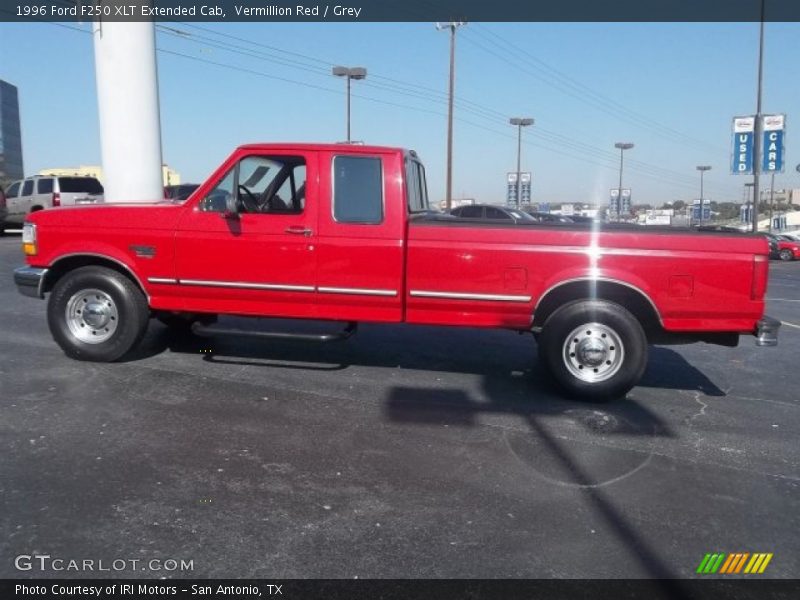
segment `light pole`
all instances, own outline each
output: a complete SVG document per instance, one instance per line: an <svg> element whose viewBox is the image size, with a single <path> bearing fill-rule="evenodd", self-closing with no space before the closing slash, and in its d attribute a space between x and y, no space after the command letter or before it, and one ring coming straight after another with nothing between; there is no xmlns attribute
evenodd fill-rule
<svg viewBox="0 0 800 600"><path fill-rule="evenodd" d="M534 118L528 118L514 117L509 120L511 125L517 126L518 130L517 161L517 167L516 172L517 176L516 185L516 205L518 209L521 202L521 136L522 127L534 125Z"/></svg>
<svg viewBox="0 0 800 600"><path fill-rule="evenodd" d="M449 213L452 207L452 152L453 130L453 111L455 68L455 48L456 30L461 26L466 25L466 22L451 22L447 23L436 23L437 30L449 29L450 33L450 58L449 81L448 114L447 149L446 199L446 209Z"/></svg>
<svg viewBox="0 0 800 600"><path fill-rule="evenodd" d="M625 150L628 150L634 147L634 143L627 143L619 142L614 144L620 151L620 158L619 181L617 204L617 219L618 221L621 214L622 204L623 168L623 155Z"/></svg>
<svg viewBox="0 0 800 600"><path fill-rule="evenodd" d="M774 192L774 181L775 175L774 170L771 175L770 192L769 217L769 224L768 229L771 233L773 229L773 214Z"/></svg>
<svg viewBox="0 0 800 600"><path fill-rule="evenodd" d="M753 174L753 198L754 196L753 209L752 230L754 233L758 231L758 203L760 199L759 182L759 178L761 166L761 158L763 150L761 143L762 98L764 37L765 0L761 0L761 11L759 45L757 96L757 109L755 118L754 133Z"/></svg>
<svg viewBox="0 0 800 600"><path fill-rule="evenodd" d="M711 166L705 165L701 165L696 167L697 170L700 171L701 178L700 183L700 203L699 220L702 225L703 215L704 191L704 173L709 170L711 170Z"/></svg>
<svg viewBox="0 0 800 600"><path fill-rule="evenodd" d="M335 66L332 70L332 75L339 77L345 77L347 82L346 104L347 122L347 142L351 142L351 98L351 80L362 80L366 78L367 70L362 67L354 67L350 68L341 66Z"/></svg>

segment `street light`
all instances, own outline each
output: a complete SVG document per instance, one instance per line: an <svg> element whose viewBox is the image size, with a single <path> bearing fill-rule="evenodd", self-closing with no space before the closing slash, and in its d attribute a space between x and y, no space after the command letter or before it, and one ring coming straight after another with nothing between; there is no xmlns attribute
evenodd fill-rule
<svg viewBox="0 0 800 600"><path fill-rule="evenodd" d="M516 205L518 209L521 202L521 136L522 127L534 125L534 118L528 118L514 117L509 120L511 125L517 126L518 130L517 164L516 174L517 172L516 189Z"/></svg>
<svg viewBox="0 0 800 600"><path fill-rule="evenodd" d="M614 144L620 151L620 159L619 182L617 202L617 216L618 220L621 213L622 205L623 168L623 154L625 150L628 150L634 147L634 143L627 143L619 142Z"/></svg>
<svg viewBox="0 0 800 600"><path fill-rule="evenodd" d="M701 177L700 186L700 205L699 220L701 225L703 220L703 213L704 191L704 173L709 170L711 170L711 166L706 165L702 165L695 168L700 172Z"/></svg>
<svg viewBox="0 0 800 600"><path fill-rule="evenodd" d="M466 25L466 22L451 22L447 23L436 23L436 28L441 31L446 29L450 31L450 60L449 81L448 114L447 151L446 197L446 209L449 213L452 207L452 152L453 130L453 112L454 90L455 68L455 48L456 30L460 27Z"/></svg>
<svg viewBox="0 0 800 600"><path fill-rule="evenodd" d="M354 67L350 68L341 66L335 66L332 70L332 75L339 77L345 77L347 82L346 106L347 116L347 143L351 141L351 115L350 104L351 80L362 80L366 78L367 70L362 67Z"/></svg>

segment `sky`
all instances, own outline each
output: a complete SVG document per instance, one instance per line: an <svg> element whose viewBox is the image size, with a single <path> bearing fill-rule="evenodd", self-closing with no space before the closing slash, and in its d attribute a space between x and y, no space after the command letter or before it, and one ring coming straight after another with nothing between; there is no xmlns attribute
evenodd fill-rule
<svg viewBox="0 0 800 600"><path fill-rule="evenodd" d="M705 176L707 200L742 201L746 177L730 175L731 119L755 113L758 37L757 23L469 23L457 31L453 194L492 203L505 201L507 172L516 170L516 129L507 123L510 116L534 117L536 124L523 130L522 171L533 171L533 201L607 203L609 189L618 186L619 157L613 143L623 141L636 144L625 154L624 187L631 187L634 204L656 204L699 197L699 164L713 166ZM187 182L202 182L237 145L253 142L308 141L332 142L345 139L345 82L330 75L332 65L363 66L368 70L367 80L353 82L352 115L353 140L415 149L426 164L431 200L444 198L445 184L449 34L430 23L175 23L156 28L163 158ZM88 24L0 23L0 78L18 86L26 175L48 168L101 163L92 40ZM794 143L793 126L800 107L800 23L766 23L763 111L787 113L786 173L775 177L775 187L800 188L800 146Z"/></svg>

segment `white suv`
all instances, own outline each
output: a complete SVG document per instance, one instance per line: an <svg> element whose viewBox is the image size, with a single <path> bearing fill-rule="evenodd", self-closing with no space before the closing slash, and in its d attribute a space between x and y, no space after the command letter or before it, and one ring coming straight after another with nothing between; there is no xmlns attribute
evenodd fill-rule
<svg viewBox="0 0 800 600"><path fill-rule="evenodd" d="M7 214L4 224L12 226L21 226L29 213L48 208L78 204L98 203L103 201L103 186L96 178L80 176L36 176L13 182L6 191Z"/></svg>

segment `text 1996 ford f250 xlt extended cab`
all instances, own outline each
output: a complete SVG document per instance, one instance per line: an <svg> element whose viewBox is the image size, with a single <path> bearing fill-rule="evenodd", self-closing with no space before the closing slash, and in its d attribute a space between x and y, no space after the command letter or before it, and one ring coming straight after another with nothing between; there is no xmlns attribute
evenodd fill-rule
<svg viewBox="0 0 800 600"><path fill-rule="evenodd" d="M358 321L500 328L534 333L543 363L568 394L600 399L621 396L637 384L646 366L648 344L702 341L736 346L740 334L755 335L758 345L776 345L779 322L764 316L769 252L764 238L725 233L571 224L519 224L461 219L429 210L424 168L413 151L386 147L325 144L261 144L240 146L184 204L162 202L61 208L30 214L24 227L23 246L28 265L14 271L19 291L41 299L49 292L48 323L55 340L70 358L112 362L129 352L142 337L151 315L174 325L183 324L199 335L249 334L270 337L269 332L224 329L214 322L216 314L342 321L348 324L340 338L353 332Z"/></svg>

